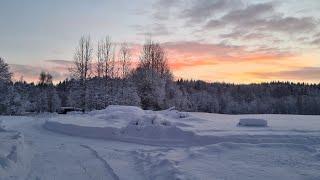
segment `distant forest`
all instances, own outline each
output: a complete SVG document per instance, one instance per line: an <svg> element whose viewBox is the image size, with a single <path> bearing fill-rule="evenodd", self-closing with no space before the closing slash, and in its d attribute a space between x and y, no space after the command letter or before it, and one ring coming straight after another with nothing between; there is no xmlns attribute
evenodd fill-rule
<svg viewBox="0 0 320 180"><path fill-rule="evenodd" d="M160 110L175 106L178 110L231 114L301 114L320 115L320 84L313 84L282 82L277 82L243 85L223 83L210 83L198 80L186 80L180 79L175 81L168 65L165 51L160 44L148 39L142 48L138 66L132 69L132 62L131 51L127 43L123 43L118 46L107 37L97 43L97 47L94 51L93 45L89 37L82 37L75 51L73 65L70 69L71 78L57 84L52 83L53 78L48 72L41 72L38 83L27 83L22 80L17 82L12 82L10 68L3 58L0 58L0 114L17 115L27 112L55 112L61 107L74 107L81 108L87 111L103 109L110 105L126 105L139 106L145 109Z"/></svg>

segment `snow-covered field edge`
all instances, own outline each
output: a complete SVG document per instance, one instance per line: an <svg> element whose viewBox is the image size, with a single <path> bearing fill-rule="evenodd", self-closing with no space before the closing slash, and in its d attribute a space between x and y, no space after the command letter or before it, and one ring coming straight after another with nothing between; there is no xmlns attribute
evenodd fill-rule
<svg viewBox="0 0 320 180"><path fill-rule="evenodd" d="M104 110L94 111L87 114L77 114L57 116L50 118L44 123L43 127L51 131L76 136L135 143L149 145L174 146L195 146L206 145L224 142L239 143L250 143L254 144L263 143L304 143L313 144L320 143L319 130L313 129L308 126L304 126L301 119L296 120L293 118L303 118L298 116L276 116L270 115L266 117L271 121L270 126L266 126L267 121L261 119L261 114L256 117L251 115L233 116L213 114L186 113L177 111L173 109L162 111L145 111L137 107L123 106L110 106ZM250 123L257 121L259 126L256 127L251 124L247 127L239 127L239 119L248 121L248 119L241 119L247 116L251 117ZM313 117L309 117L309 123L316 125L320 123ZM284 126L285 123L290 123L292 124ZM263 127L260 126L263 121Z"/></svg>

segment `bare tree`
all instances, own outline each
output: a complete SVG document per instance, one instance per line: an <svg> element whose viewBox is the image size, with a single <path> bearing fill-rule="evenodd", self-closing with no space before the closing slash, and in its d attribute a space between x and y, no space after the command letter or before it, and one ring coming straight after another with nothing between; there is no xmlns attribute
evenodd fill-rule
<svg viewBox="0 0 320 180"><path fill-rule="evenodd" d="M165 51L158 42L157 44L150 39L148 40L147 40L143 47L143 49L140 58L140 62L139 67L145 69L151 70L153 72L159 73L160 75L164 75L171 72L170 71L168 65Z"/></svg>
<svg viewBox="0 0 320 180"><path fill-rule="evenodd" d="M122 43L120 47L119 56L120 72L120 76L123 80L124 79L128 76L130 68L131 54L130 48L129 47L127 43Z"/></svg>
<svg viewBox="0 0 320 180"><path fill-rule="evenodd" d="M46 77L46 73L43 71L42 71L39 76L39 84L41 85L45 84Z"/></svg>
<svg viewBox="0 0 320 180"><path fill-rule="evenodd" d="M111 40L109 36L107 36L104 40L103 42L102 40L102 51L104 66L104 74L105 78L109 78L110 76L110 62L112 58L112 53L111 55L112 48L112 44Z"/></svg>
<svg viewBox="0 0 320 180"><path fill-rule="evenodd" d="M90 71L91 66L92 54L93 49L92 48L90 37L86 37L82 36L79 41L79 44L77 48L74 56L74 66L71 68L71 72L74 78L78 79L82 81L86 81L88 79Z"/></svg>
<svg viewBox="0 0 320 180"><path fill-rule="evenodd" d="M47 72L42 71L39 76L39 85L43 86L46 85L51 85L52 83L53 78L51 74L49 73L45 73Z"/></svg>
<svg viewBox="0 0 320 180"><path fill-rule="evenodd" d="M110 93L113 98L114 96L116 91L115 86L115 82L114 82L115 80L118 76L118 69L116 65L116 46L114 45L111 50L111 57L109 67L109 74L107 79L110 79Z"/></svg>
<svg viewBox="0 0 320 180"><path fill-rule="evenodd" d="M108 98L112 90L111 91L112 81L112 71L114 70L112 66L112 44L111 40L109 36L106 36L106 37L98 42L97 56L97 60L98 58L96 69L98 78L99 77L103 77L104 79L105 100L104 100L106 107L111 99Z"/></svg>
<svg viewBox="0 0 320 180"><path fill-rule="evenodd" d="M12 74L9 70L9 65L6 63L5 63L4 59L0 57L0 81L5 82L10 82L11 80Z"/></svg>
<svg viewBox="0 0 320 180"><path fill-rule="evenodd" d="M89 36L86 37L82 36L79 41L79 44L77 48L74 57L74 63L73 67L69 70L71 70L72 76L80 81L80 85L82 88L82 93L81 98L82 96L82 101L80 106L85 109L86 109L86 99L87 81L90 76L91 65L92 61L92 51L93 51L90 38Z"/></svg>
<svg viewBox="0 0 320 180"><path fill-rule="evenodd" d="M109 69L110 73L109 74L111 79L114 79L118 77L118 70L116 62L116 48L117 48L115 44L112 48L110 64L110 71Z"/></svg>
<svg viewBox="0 0 320 180"><path fill-rule="evenodd" d="M97 59L96 70L96 74L98 77L102 77L104 74L104 65L103 50L103 42L99 41L98 43L97 50Z"/></svg>
<svg viewBox="0 0 320 180"><path fill-rule="evenodd" d="M119 67L120 71L121 85L121 94L122 98L120 99L124 100L124 94L125 88L127 84L127 80L129 73L130 64L131 56L131 52L129 47L127 43L123 43L120 45L119 54Z"/></svg>
<svg viewBox="0 0 320 180"><path fill-rule="evenodd" d="M46 84L53 84L53 76L49 73L47 73L46 82Z"/></svg>
<svg viewBox="0 0 320 180"><path fill-rule="evenodd" d="M96 69L96 73L98 77L105 77L105 79L111 78L110 77L110 62L112 58L112 45L111 40L109 36L106 36L106 38L101 40L98 42L97 53L97 60Z"/></svg>

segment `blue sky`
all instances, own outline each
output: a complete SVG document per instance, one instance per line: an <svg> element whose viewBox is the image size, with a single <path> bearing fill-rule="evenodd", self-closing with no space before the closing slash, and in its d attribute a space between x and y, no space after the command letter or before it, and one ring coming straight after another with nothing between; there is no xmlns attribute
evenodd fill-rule
<svg viewBox="0 0 320 180"><path fill-rule="evenodd" d="M94 39L109 35L120 41L128 39L129 40L133 39L130 26L139 22L144 21L143 17L138 17L133 18L136 7L132 6L129 1L108 1L70 0L66 1L62 0L49 1L37 0L24 1L16 0L2 1L0 8L1 13L0 20L2 28L0 30L0 38L2 42L0 45L2 56L6 57L10 63L16 63L27 64L35 62L40 62L45 59L64 59L69 58L73 51L75 45L81 35L85 35L89 34ZM139 6L139 3L134 3L134 5Z"/></svg>

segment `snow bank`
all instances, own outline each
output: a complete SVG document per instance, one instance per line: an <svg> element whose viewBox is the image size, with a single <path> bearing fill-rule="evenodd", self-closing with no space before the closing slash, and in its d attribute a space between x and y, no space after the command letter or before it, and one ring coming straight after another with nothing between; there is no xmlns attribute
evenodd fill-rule
<svg viewBox="0 0 320 180"><path fill-rule="evenodd" d="M169 121L170 120L160 115L155 113L155 114L146 115L142 116L142 118L138 120L133 120L125 127L120 129L121 136L122 136L128 139L138 139L143 142L145 141L148 142L156 141L158 142L173 143L186 141L194 136L194 133L182 130Z"/></svg>
<svg viewBox="0 0 320 180"><path fill-rule="evenodd" d="M318 116L256 115L227 115L204 113L188 113L180 112L172 108L162 111L157 111L143 110L137 107L125 106L110 106L103 110L89 112L88 114L72 115L60 115L50 118L43 126L50 130L70 135L120 141L154 145L171 145L180 146L205 145L224 142L245 143L307 143L314 144L320 142L320 138L317 138L320 133L319 129L320 123ZM235 126L237 124L243 128ZM266 125L271 124L271 126Z"/></svg>
<svg viewBox="0 0 320 180"><path fill-rule="evenodd" d="M238 125L241 126L246 126L261 127L266 127L267 125L267 121L263 119L247 118L243 118L245 119L240 119Z"/></svg>
<svg viewBox="0 0 320 180"><path fill-rule="evenodd" d="M171 120L187 117L187 113L181 113L174 109L170 109L158 112L157 111L143 110L141 108L130 106L109 106L103 110L92 111L85 115L63 115L52 118L45 122L44 126L46 129L70 135L97 138L119 140L129 142L136 142L144 144L169 144L184 143L191 139L195 136L193 132L183 130L175 125L175 123Z"/></svg>
<svg viewBox="0 0 320 180"><path fill-rule="evenodd" d="M185 118L189 117L189 114L185 112L181 112L175 109L177 108L174 107L172 107L166 110L160 111L161 114L167 117L178 119L181 118Z"/></svg>

